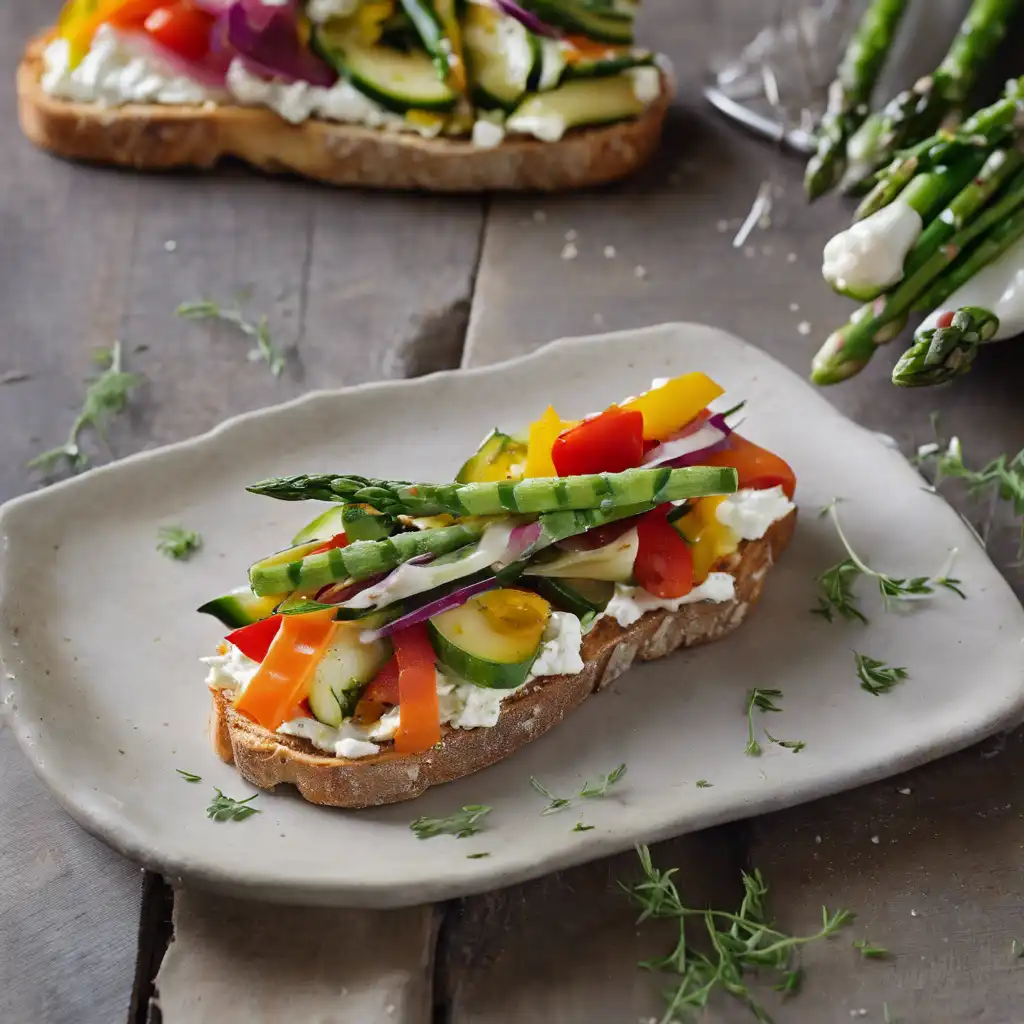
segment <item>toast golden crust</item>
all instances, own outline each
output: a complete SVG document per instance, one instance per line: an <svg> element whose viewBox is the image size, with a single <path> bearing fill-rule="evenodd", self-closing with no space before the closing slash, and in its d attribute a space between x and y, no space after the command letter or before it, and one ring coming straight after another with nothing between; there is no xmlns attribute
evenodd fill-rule
<svg viewBox="0 0 1024 1024"><path fill-rule="evenodd" d="M730 602L686 604L677 611L653 611L625 629L609 618L601 619L585 637L582 651L585 667L579 674L544 677L505 700L496 726L466 730L444 728L441 745L418 755L402 755L389 751L356 761L324 755L305 740L270 733L233 709L230 693L212 689L211 737L216 753L228 763L234 763L243 777L257 787L271 789L280 784L294 784L305 799L318 804L350 808L363 808L414 799L433 786L466 776L501 760L557 724L570 711L625 672L636 658L643 661L664 657L675 650L721 639L737 627L760 598L767 573L791 540L796 520L796 510L772 526L762 541L745 542L724 568L736 577L736 596Z"/></svg>
<svg viewBox="0 0 1024 1024"><path fill-rule="evenodd" d="M53 30L31 41L16 73L20 124L25 135L38 146L64 158L152 171L186 168L209 169L225 158L238 158L268 173L292 173L333 185L442 192L521 191L565 191L606 183L626 177L646 163L656 151L673 90L669 77L663 72L661 95L638 120L573 131L556 144L515 136L488 150L462 140L436 139L320 120L293 125L269 110L234 106L198 107L134 104L113 108L52 98L42 90L43 52Z"/></svg>

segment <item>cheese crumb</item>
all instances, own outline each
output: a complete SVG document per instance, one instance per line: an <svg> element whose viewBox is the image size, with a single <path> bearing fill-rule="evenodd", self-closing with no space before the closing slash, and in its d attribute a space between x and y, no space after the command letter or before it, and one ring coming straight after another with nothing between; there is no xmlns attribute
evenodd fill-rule
<svg viewBox="0 0 1024 1024"><path fill-rule="evenodd" d="M564 261L570 261L576 259L578 255L578 247L571 241L566 243L561 252L561 259Z"/></svg>
<svg viewBox="0 0 1024 1024"><path fill-rule="evenodd" d="M797 324L797 331L801 336L806 336L810 334L812 329L811 324L805 320Z"/></svg>
<svg viewBox="0 0 1024 1024"><path fill-rule="evenodd" d="M574 229L570 229L566 231L564 238L567 242L571 242L577 240L578 236L578 232Z"/></svg>
<svg viewBox="0 0 1024 1024"><path fill-rule="evenodd" d="M606 245L603 250L603 254L606 259L613 259L616 257L617 253L615 246L611 245Z"/></svg>
<svg viewBox="0 0 1024 1024"><path fill-rule="evenodd" d="M634 269L634 276L639 280L647 279L648 273L647 268L642 265L637 265Z"/></svg>
<svg viewBox="0 0 1024 1024"><path fill-rule="evenodd" d="M174 240L167 240L164 244L164 250L169 253L175 252L177 248L177 242Z"/></svg>

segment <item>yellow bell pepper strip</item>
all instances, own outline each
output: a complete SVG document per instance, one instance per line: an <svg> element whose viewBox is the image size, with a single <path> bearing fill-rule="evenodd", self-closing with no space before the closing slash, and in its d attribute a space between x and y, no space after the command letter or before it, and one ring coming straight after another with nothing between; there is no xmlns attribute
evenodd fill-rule
<svg viewBox="0 0 1024 1024"><path fill-rule="evenodd" d="M437 689L436 655L430 640L427 624L423 622L408 627L392 635L398 672L400 723L394 739L394 748L397 753L419 753L428 750L441 740L439 703Z"/></svg>
<svg viewBox="0 0 1024 1024"><path fill-rule="evenodd" d="M694 372L671 379L663 385L652 389L620 405L623 410L641 412L644 420L644 439L660 441L669 438L689 423L715 399L724 394L724 389L703 373Z"/></svg>
<svg viewBox="0 0 1024 1024"><path fill-rule="evenodd" d="M88 52L94 35L99 27L116 16L122 24L133 24L137 22L140 28L148 15L161 5L161 0L71 0L65 5L58 20L58 34L69 43L69 64L73 69Z"/></svg>
<svg viewBox="0 0 1024 1024"><path fill-rule="evenodd" d="M717 509L725 499L724 495L698 499L689 513L672 524L681 535L690 542L693 561L693 581L696 586L705 581L717 562L736 551L740 542L733 530L717 521Z"/></svg>
<svg viewBox="0 0 1024 1024"><path fill-rule="evenodd" d="M235 704L236 710L273 732L293 714L294 710L307 695L308 685L315 669L335 635L339 625L334 619L335 609L304 614L284 616L280 627L258 670Z"/></svg>
<svg viewBox="0 0 1024 1024"><path fill-rule="evenodd" d="M563 421L552 406L549 407L541 417L530 425L529 431L526 464L524 476L528 478L537 477L554 477L558 475L553 461L552 452L555 441L565 430L576 425L577 421Z"/></svg>

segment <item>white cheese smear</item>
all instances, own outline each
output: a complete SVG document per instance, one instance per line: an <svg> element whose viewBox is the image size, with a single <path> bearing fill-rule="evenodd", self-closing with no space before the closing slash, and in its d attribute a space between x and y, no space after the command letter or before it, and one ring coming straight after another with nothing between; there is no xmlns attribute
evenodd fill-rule
<svg viewBox="0 0 1024 1024"><path fill-rule="evenodd" d="M735 581L731 574L713 571L706 580L683 597L670 599L657 597L642 588L618 584L604 613L625 628L638 621L646 612L663 609L674 611L685 605L706 601L714 603L722 603L732 600L735 595Z"/></svg>
<svg viewBox="0 0 1024 1024"><path fill-rule="evenodd" d="M729 496L717 506L716 515L719 522L730 529L739 540L760 540L774 523L786 517L796 507L785 494L781 485L766 489L743 489Z"/></svg>

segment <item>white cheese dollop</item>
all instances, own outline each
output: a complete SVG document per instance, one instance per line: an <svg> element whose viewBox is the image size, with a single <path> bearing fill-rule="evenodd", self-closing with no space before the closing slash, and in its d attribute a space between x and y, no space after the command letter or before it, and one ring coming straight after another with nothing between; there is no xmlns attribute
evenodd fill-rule
<svg viewBox="0 0 1024 1024"><path fill-rule="evenodd" d="M663 609L674 611L685 605L704 601L723 603L733 599L735 595L735 580L729 573L712 572L705 581L683 597L670 599L659 598L640 587L617 585L604 614L614 619L621 627L627 627L637 621L648 611Z"/></svg>
<svg viewBox="0 0 1024 1024"><path fill-rule="evenodd" d="M485 112L480 114L473 127L471 139L473 145L479 148L494 148L501 144L505 137L505 130L502 116L494 117Z"/></svg>
<svg viewBox="0 0 1024 1024"><path fill-rule="evenodd" d="M152 54L133 47L130 39L104 23L96 30L90 50L76 67L71 68L69 42L62 38L53 39L44 52L44 70L41 81L44 92L58 98L78 102L94 102L104 106L115 107L130 103L150 103L184 105L200 105L216 101L218 94L166 65Z"/></svg>
<svg viewBox="0 0 1024 1024"><path fill-rule="evenodd" d="M1024 333L1024 239L1021 239L999 258L980 271L951 295L940 308L933 311L922 324L921 330L933 328L942 313L969 305L977 306L989 310L999 318L1000 326L991 340L1002 340Z"/></svg>
<svg viewBox="0 0 1024 1024"><path fill-rule="evenodd" d="M199 659L210 668L205 681L207 685L218 689L233 688L243 692L259 668L259 662L249 658L232 644L227 644L227 652Z"/></svg>
<svg viewBox="0 0 1024 1024"><path fill-rule="evenodd" d="M763 537L771 525L787 516L795 507L785 494L781 485L772 488L759 490L743 489L729 496L717 506L716 515L719 523L731 529L739 540L757 540Z"/></svg>
<svg viewBox="0 0 1024 1024"><path fill-rule="evenodd" d="M662 86L660 70L654 66L643 66L629 69L625 72L632 80L634 94L638 101L646 105L652 104L660 95Z"/></svg>
<svg viewBox="0 0 1024 1024"><path fill-rule="evenodd" d="M898 197L889 205L831 238L824 247L822 271L824 278L837 290L863 300L873 298L902 278L905 258L924 230L921 215Z"/></svg>
<svg viewBox="0 0 1024 1024"><path fill-rule="evenodd" d="M541 648L530 670L529 679L552 675L567 674L574 674L583 670L584 664L581 654L583 636L580 619L572 613L555 611L551 614L543 636Z"/></svg>
<svg viewBox="0 0 1024 1024"><path fill-rule="evenodd" d="M352 16L358 10L361 0L309 0L306 9L306 14L314 24L323 24L334 18L344 18Z"/></svg>

